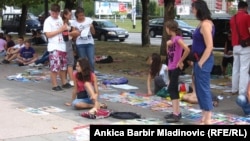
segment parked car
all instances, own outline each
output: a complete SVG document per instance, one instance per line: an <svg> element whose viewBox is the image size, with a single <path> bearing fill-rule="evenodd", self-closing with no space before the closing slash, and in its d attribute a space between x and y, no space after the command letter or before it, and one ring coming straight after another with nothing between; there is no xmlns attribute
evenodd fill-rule
<svg viewBox="0 0 250 141"><path fill-rule="evenodd" d="M227 39L227 35L230 31L230 20L231 16L225 16L221 17L214 17L213 20L212 20L215 27L215 32L213 40L213 45L216 50L224 50L225 43Z"/></svg>
<svg viewBox="0 0 250 141"><path fill-rule="evenodd" d="M164 20L163 18L154 18L156 19L151 19L149 22L149 31L150 37L154 38L155 37L158 35L162 35L163 30ZM185 22L181 20L176 20L174 21L178 22L179 27L182 33L183 38L184 37L188 37L192 38L193 31L195 30L195 27L191 26Z"/></svg>
<svg viewBox="0 0 250 141"><path fill-rule="evenodd" d="M129 35L128 31L122 28L120 28L112 22L109 20L104 20L98 19L93 21L93 24L97 34L93 35L94 38L99 40L106 41L109 39L113 40L117 39L121 42L125 41L125 39L129 37Z"/></svg>
<svg viewBox="0 0 250 141"><path fill-rule="evenodd" d="M20 25L21 13L6 13L3 15L2 24L2 29L6 34L10 32L18 32L20 27L18 26ZM27 32L31 32L33 30L41 30L42 28L41 24L40 23L33 14L29 13L27 13L26 26L26 27L25 31Z"/></svg>

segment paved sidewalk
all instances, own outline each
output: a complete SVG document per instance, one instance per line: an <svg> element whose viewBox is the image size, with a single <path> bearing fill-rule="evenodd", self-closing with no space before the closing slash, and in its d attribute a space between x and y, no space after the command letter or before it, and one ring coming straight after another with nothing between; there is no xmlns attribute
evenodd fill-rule
<svg viewBox="0 0 250 141"><path fill-rule="evenodd" d="M1 114L0 119L1 123L0 134L0 141L70 141L69 136L72 136L72 131L74 127L92 124L108 124L120 121L120 120L109 118L94 120L82 118L79 114L84 110L74 110L70 107L65 106L64 103L71 99L71 89L67 89L62 92L53 92L49 81L45 80L36 82L25 82L11 81L6 79L7 76L22 72L29 67L19 67L13 64L3 65L5 64L0 64L0 73L1 71L0 80L0 101L1 105L0 112ZM109 109L116 111L128 111L136 112L147 118L156 118L164 121L164 117L165 113L144 108L133 106L127 104L107 102ZM35 116L22 111L16 108L28 107L37 108L45 106L54 106L66 110L65 112L53 113L46 115L41 115ZM234 102L235 96L230 96L219 103L219 106L213 111L217 111L241 115L242 115L241 109L237 107ZM135 91L141 92L146 91L146 82L142 79L135 79L129 78L129 84L141 88ZM189 124L189 122L183 119L182 123Z"/></svg>

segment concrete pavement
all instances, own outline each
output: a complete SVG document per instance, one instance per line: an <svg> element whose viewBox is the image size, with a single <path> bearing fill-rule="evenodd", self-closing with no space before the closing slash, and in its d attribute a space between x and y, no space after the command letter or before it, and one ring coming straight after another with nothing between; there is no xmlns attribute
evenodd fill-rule
<svg viewBox="0 0 250 141"><path fill-rule="evenodd" d="M0 134L0 141L70 141L69 137L72 136L72 131L74 127L92 124L109 124L120 121L119 119L109 118L94 120L84 118L78 115L84 110L74 110L70 107L65 106L64 103L71 99L71 89L66 89L62 92L55 92L51 90L51 84L48 80L44 80L35 82L20 82L12 80L7 80L6 77L17 73L21 73L29 67L20 67L15 64L0 64L0 101L1 105L0 112L1 114L0 119L1 123ZM117 111L128 111L136 112L147 118L156 118L165 121L163 117L167 113L151 110L146 108L142 108L121 103L105 102L108 104L108 108ZM233 114L242 115L242 111L234 102L236 96L224 96L224 99L219 103L219 107L214 109L215 112L224 112ZM34 115L21 111L20 108L26 107L37 108L45 106L54 106L65 110L64 112L52 113L45 115ZM146 92L146 80L139 78L129 78L129 84L140 88L135 92ZM190 123L183 118L182 124L188 124Z"/></svg>

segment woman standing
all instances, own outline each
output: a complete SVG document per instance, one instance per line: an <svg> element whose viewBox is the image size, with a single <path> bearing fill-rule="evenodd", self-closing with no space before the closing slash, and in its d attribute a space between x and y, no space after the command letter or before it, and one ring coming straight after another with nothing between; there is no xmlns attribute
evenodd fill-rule
<svg viewBox="0 0 250 141"><path fill-rule="evenodd" d="M205 1L201 0L199 0L192 3L192 12L200 22L199 23L196 29L193 34L192 54L193 54L196 59L193 65L195 88L195 89L197 96L199 105L202 111L201 124L211 124L212 112L213 107L211 91L210 90L210 74L212 70L212 68L214 64L214 57L212 52L213 50L213 37L215 29L213 23L212 24L211 14Z"/></svg>
<svg viewBox="0 0 250 141"><path fill-rule="evenodd" d="M95 61L94 57L95 51L94 44L94 40L92 36L92 34L95 34L95 30L92 23L93 21L91 18L87 17L85 17L83 8L79 7L80 8L77 8L75 13L76 21L73 22L72 25L74 27L82 33L77 37L76 42L77 50L77 54L79 58L84 58L86 57L89 61L91 68L91 69L94 73L94 65Z"/></svg>
<svg viewBox="0 0 250 141"><path fill-rule="evenodd" d="M66 44L66 48L67 56L66 54L67 62L67 73L69 77L70 80L69 83L71 86L74 86L73 77L73 71L74 61L75 63L74 58L74 54L72 44L72 37L73 35L77 35L78 34L76 33L80 31L76 31L71 25L72 24L68 21L71 19L71 11L68 9L64 9L64 11L62 13L62 19L65 25L66 24L68 28L69 29L63 32L64 33L63 37L64 35L64 40ZM79 33L78 33L79 36L81 34Z"/></svg>

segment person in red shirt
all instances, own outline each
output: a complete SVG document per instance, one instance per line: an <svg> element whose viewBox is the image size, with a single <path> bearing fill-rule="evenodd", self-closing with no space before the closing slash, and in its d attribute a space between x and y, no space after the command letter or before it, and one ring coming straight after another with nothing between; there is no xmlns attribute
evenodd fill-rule
<svg viewBox="0 0 250 141"><path fill-rule="evenodd" d="M232 36L233 56L234 59L232 73L232 94L238 94L242 95L246 94L247 90L248 80L248 69L250 65L250 46L244 48L240 45L239 41L239 37L243 40L244 40L250 37L250 16L247 12L248 6L247 2L241 0L238 4L238 11L230 20L230 25Z"/></svg>

